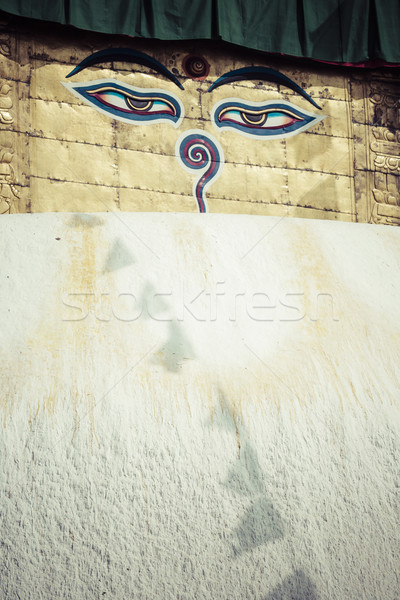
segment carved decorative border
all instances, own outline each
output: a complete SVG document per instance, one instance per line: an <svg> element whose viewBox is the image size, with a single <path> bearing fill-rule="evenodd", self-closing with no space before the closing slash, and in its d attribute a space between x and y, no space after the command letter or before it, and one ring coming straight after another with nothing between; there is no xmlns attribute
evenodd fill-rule
<svg viewBox="0 0 400 600"><path fill-rule="evenodd" d="M0 147L0 214L10 213L12 210L13 201L20 197L17 185L14 168L12 162L15 153L11 146L7 145L6 141ZM3 78L0 78L0 129L13 127L14 121L14 115L12 111L13 105L13 82L4 78L8 74L2 69ZM11 36L7 31L1 28L7 25L0 22L0 69L2 65L2 57L8 60L11 56Z"/></svg>
<svg viewBox="0 0 400 600"><path fill-rule="evenodd" d="M375 171L372 182L371 209L371 218L374 223L383 224L400 225L400 87L396 81L387 81L373 80L370 85L369 102L370 115L366 122L372 122L372 126L368 127L369 133L370 168Z"/></svg>
<svg viewBox="0 0 400 600"><path fill-rule="evenodd" d="M12 125L14 122L14 117L11 111L13 107L13 101L11 93L12 87L9 82L4 79L0 79L0 124L5 125Z"/></svg>
<svg viewBox="0 0 400 600"><path fill-rule="evenodd" d="M14 152L11 148L3 147L0 150L0 214L10 213L12 201L15 198L19 199L19 193L17 188L14 170L11 164L14 154Z"/></svg>
<svg viewBox="0 0 400 600"><path fill-rule="evenodd" d="M0 34L0 54L6 57L10 57L11 55L11 40L9 35L5 32L1 31Z"/></svg>

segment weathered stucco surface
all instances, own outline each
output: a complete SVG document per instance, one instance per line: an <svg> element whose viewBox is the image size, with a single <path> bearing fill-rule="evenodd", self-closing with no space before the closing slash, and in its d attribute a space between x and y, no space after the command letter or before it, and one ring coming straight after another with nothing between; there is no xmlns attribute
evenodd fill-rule
<svg viewBox="0 0 400 600"><path fill-rule="evenodd" d="M397 599L399 587L398 471L399 435L400 231L396 228L277 217L116 213L112 214L6 215L0 221L1 340L0 533L1 599L149 598L295 600Z"/></svg>
<svg viewBox="0 0 400 600"><path fill-rule="evenodd" d="M14 19L9 23L3 23L0 35L0 212L93 211L198 211L192 195L193 175L181 170L175 156L175 143L181 132L191 129L200 129L217 137L225 153L225 165L220 177L207 192L210 212L258 214L394 224L400 224L399 99L398 70L349 69L270 56L210 42L191 42L173 43L93 34L47 24L36 25L34 30L24 21ZM184 104L185 116L180 128L175 129L168 123L140 126L126 124L99 113L74 96L61 84L73 67L93 52L113 46L127 47L146 52L174 72L184 86L184 91L147 68L122 62L94 66L74 76L73 81L89 81L112 77L123 83L146 88L155 87L177 94ZM291 100L300 110L313 108L306 100L288 88L264 81L238 82L207 92L210 85L226 71L252 65L259 65L276 69L293 80L318 102L326 118L305 132L290 138L274 140L253 140L227 130L215 131L210 119L212 108L222 98L235 97L256 102L270 100ZM184 73L183 60L190 54L200 55L210 64L210 71L205 80L193 80Z"/></svg>

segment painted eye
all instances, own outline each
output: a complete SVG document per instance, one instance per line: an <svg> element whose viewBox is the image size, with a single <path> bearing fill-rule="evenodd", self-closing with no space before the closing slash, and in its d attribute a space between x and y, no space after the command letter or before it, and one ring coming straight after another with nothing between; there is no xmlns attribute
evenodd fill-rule
<svg viewBox="0 0 400 600"><path fill-rule="evenodd" d="M101 112L118 120L139 125L161 122L171 122L176 128L181 123L184 111L183 106L178 97L171 93L160 90L135 88L126 84L122 85L114 80L98 80L86 83L63 83L72 93Z"/></svg>
<svg viewBox="0 0 400 600"><path fill-rule="evenodd" d="M254 128L258 128L279 129L290 126L299 121L303 121L303 119L298 117L288 111L278 110L273 109L257 111L244 111L226 108L219 115L219 121L222 122L226 121Z"/></svg>
<svg viewBox="0 0 400 600"><path fill-rule="evenodd" d="M125 92L117 92L107 87L92 90L87 94L105 106L119 110L129 114L146 115L146 116L154 114L161 115L170 115L176 117L177 109L171 101L153 96L144 98L133 95L129 95Z"/></svg>
<svg viewBox="0 0 400 600"><path fill-rule="evenodd" d="M245 103L237 99L231 98L217 103L212 112L212 118L214 125L218 128L228 128L250 137L266 137L282 138L291 136L307 129L325 116L316 115L305 110L301 110L287 101L276 102L272 101L261 103Z"/></svg>

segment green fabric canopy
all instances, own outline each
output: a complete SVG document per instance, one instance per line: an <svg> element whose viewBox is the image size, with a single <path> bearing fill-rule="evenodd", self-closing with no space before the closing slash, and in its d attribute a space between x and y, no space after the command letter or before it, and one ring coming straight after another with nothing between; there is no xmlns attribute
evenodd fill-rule
<svg viewBox="0 0 400 600"><path fill-rule="evenodd" d="M400 63L400 0L0 0L0 9L15 15L70 25L86 30L164 40L219 39L252 49L342 63L360 63L373 60L381 60L387 63Z"/></svg>

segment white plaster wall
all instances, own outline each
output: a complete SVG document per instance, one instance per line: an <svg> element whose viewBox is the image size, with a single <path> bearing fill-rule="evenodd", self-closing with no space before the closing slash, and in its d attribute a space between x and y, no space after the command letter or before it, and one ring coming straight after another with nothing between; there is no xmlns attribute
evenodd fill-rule
<svg viewBox="0 0 400 600"><path fill-rule="evenodd" d="M0 599L174 599L341 600L348 599L395 600L399 598L399 492L400 231L394 228L331 222L244 216L121 213L88 215L13 215L0 219L1 344L0 529L1 578Z"/></svg>

